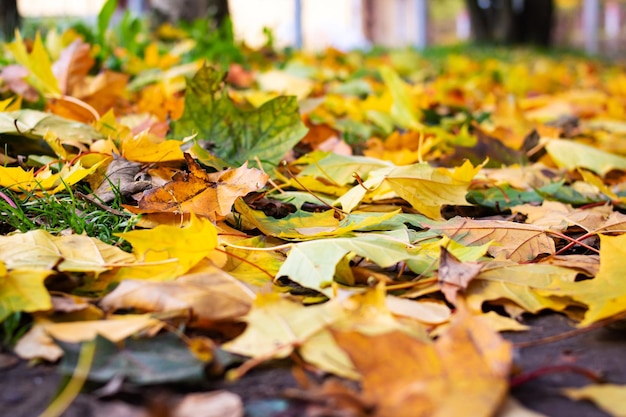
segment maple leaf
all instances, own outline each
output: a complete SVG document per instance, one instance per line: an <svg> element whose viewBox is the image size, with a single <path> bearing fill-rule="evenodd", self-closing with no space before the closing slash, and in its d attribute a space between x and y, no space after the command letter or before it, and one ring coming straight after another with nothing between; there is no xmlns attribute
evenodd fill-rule
<svg viewBox="0 0 626 417"><path fill-rule="evenodd" d="M285 276L305 287L317 290L329 296L333 294L329 287L333 279L337 265L341 259L349 253L354 253L372 261L382 267L388 267L405 260L410 259L417 250L411 250L409 244L400 240L381 234L363 234L352 238L340 237L328 240L315 240L294 244L291 249L286 260L276 275L278 277Z"/></svg>
<svg viewBox="0 0 626 417"><path fill-rule="evenodd" d="M376 405L375 416L434 416L441 417L455 415L492 416L504 399L508 385L507 379L512 360L512 347L494 332L484 326L468 313L458 313L449 329L434 343L419 340L403 332L395 331L372 336L353 331L331 331L337 342L348 354L362 376L363 398Z"/></svg>
<svg viewBox="0 0 626 417"><path fill-rule="evenodd" d="M77 39L64 49L61 53L58 59L52 66L52 71L57 79L62 94L72 94L74 86L84 79L96 61L90 56L90 45L82 41Z"/></svg>
<svg viewBox="0 0 626 417"><path fill-rule="evenodd" d="M597 384L595 385L589 385L579 388L567 388L563 390L564 394L571 399L576 400L588 400L593 402L600 408L612 416L619 417L626 415L626 407L622 399L626 392L626 386L614 384Z"/></svg>
<svg viewBox="0 0 626 417"><path fill-rule="evenodd" d="M37 33L31 53L29 54L19 32L16 32L15 41L7 46L7 47L17 61L29 71L29 77L31 84L37 88L42 94L60 95L61 91L52 69L52 64L43 44L40 34Z"/></svg>
<svg viewBox="0 0 626 417"><path fill-rule="evenodd" d="M81 272L98 274L111 268L116 264L134 261L134 257L115 246L108 245L95 238L78 235L54 236L43 230L39 229L23 233L18 233L6 236L0 236L0 260L6 264L9 269L35 269L45 271L53 270Z"/></svg>
<svg viewBox="0 0 626 417"><path fill-rule="evenodd" d="M256 157L266 164L276 164L306 133L306 129L300 117L295 97L282 96L269 101L256 110L248 111L240 111L231 100L222 86L224 74L204 66L189 80L185 98L185 108L182 117L173 124L173 136L180 138L196 134L199 140L206 141L211 144L213 152L220 158L233 165L240 165Z"/></svg>
<svg viewBox="0 0 626 417"><path fill-rule="evenodd" d="M103 136L91 126L48 113L29 109L0 113L0 132L2 136L0 144L7 147L10 155L28 155L32 154L41 155L54 155L53 151L43 138L48 134L61 139L62 144L76 143L90 145L94 140L103 138Z"/></svg>
<svg viewBox="0 0 626 417"><path fill-rule="evenodd" d="M8 270L4 262L0 261L0 323L4 321L10 314L22 311L27 312L44 311L52 308L51 298L43 282L53 271L30 269L16 269Z"/></svg>
<svg viewBox="0 0 626 417"><path fill-rule="evenodd" d="M277 294L267 294L257 296L250 313L243 319L249 324L243 334L234 340L223 345L224 349L230 352L264 360L288 357L297 347L306 361L330 372L353 379L357 377L348 358L336 344L327 329L332 322L343 318L342 309L336 304L329 303L303 308L301 304L281 297Z"/></svg>
<svg viewBox="0 0 626 417"><path fill-rule="evenodd" d="M213 251L217 245L217 231L210 221L191 215L189 225L183 228L167 225L161 225L149 230L136 230L115 235L128 241L133 247L133 253L136 257L136 264L120 268L115 277L119 280L126 279L171 280L187 272Z"/></svg>
<svg viewBox="0 0 626 417"><path fill-rule="evenodd" d="M107 310L129 309L131 308L143 311L156 311L163 312L182 309L189 309L193 317L192 325L197 327L207 323L238 318L246 314L251 307L252 297L249 291L239 282L222 271L213 271L197 272L179 277L175 281L161 282L147 282L140 280L123 280L115 290L108 294L101 300L100 305Z"/></svg>
<svg viewBox="0 0 626 417"><path fill-rule="evenodd" d="M490 246L489 252L493 257L503 256L507 259L518 261L531 261L541 254L553 254L555 250L555 243L546 233L545 228L517 223L497 220L475 220L466 218L456 217L444 223L434 223L428 227L433 231L441 232L456 241L469 245L480 244L490 242L498 242L498 244Z"/></svg>
<svg viewBox="0 0 626 417"><path fill-rule="evenodd" d="M434 168L425 163L396 167L387 168L371 171L367 180L353 188L334 202L340 204L345 211L352 211L368 193L372 199L382 199L398 196L404 199L423 214L433 219L441 219L440 209L444 205L467 205L465 195L472 179L481 167L473 167L471 163L467 162L453 171L441 168Z"/></svg>
<svg viewBox="0 0 626 417"><path fill-rule="evenodd" d="M189 174L180 173L174 176L173 180L162 186L144 192L136 207L126 206L129 211L136 213L159 213L163 212L182 213L194 213L214 220L225 216L230 213L234 202L240 197L257 190L264 186L269 177L259 169L247 168L247 163L240 167L210 174L200 167L189 154L184 154L190 170Z"/></svg>
<svg viewBox="0 0 626 417"><path fill-rule="evenodd" d="M584 315L584 319L578 325L584 327L603 319L608 318L626 311L626 288L622 278L626 270L623 260L626 253L626 235L613 236L600 235L600 268L596 276L592 279L579 282L555 282L548 288L542 290L540 294L550 297L568 297L576 302L587 306L588 308Z"/></svg>
<svg viewBox="0 0 626 417"><path fill-rule="evenodd" d="M462 262L447 250L446 246L441 246L441 253L439 261L439 266L438 277L442 287L442 291L449 302L456 305L457 293L467 288L471 280L477 276L484 264L476 262Z"/></svg>

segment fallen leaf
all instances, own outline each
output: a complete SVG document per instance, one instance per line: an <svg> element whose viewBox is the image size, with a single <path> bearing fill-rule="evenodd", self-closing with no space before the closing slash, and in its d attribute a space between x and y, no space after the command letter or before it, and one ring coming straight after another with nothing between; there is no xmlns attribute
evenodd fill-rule
<svg viewBox="0 0 626 417"><path fill-rule="evenodd" d="M187 346L177 335L170 333L164 333L151 338L132 338L125 340L123 344L116 343L108 338L101 335L94 335L96 353L87 377L90 381L102 383L106 383L116 378L138 385L147 385L173 383L197 383L204 379L204 363L197 359L189 350ZM64 356L58 370L63 374L70 374L74 371L82 344L62 342Z"/></svg>
<svg viewBox="0 0 626 417"><path fill-rule="evenodd" d="M512 359L512 347L495 333L478 323L467 313L460 313L455 319L447 332L433 343L418 340L402 332L396 331L374 336L367 336L357 332L333 331L333 335L342 349L346 351L362 376L363 398L376 405L375 416L448 416L457 415L492 416L503 402L507 391L507 379Z"/></svg>
<svg viewBox="0 0 626 417"><path fill-rule="evenodd" d="M124 280L110 293L105 296L99 303L101 307L107 310L130 309L151 312L164 312L185 309L189 309L193 318L190 324L194 326L201 326L207 323L224 320L233 320L246 314L250 309L253 297L249 290L235 279L227 274L218 270L212 273L202 272L181 276L174 281L162 282L147 282L143 280Z"/></svg>
<svg viewBox="0 0 626 417"><path fill-rule="evenodd" d="M244 196L250 192L258 190L264 186L269 177L259 169L247 168L247 163L236 169L229 169L221 172L209 174L196 163L190 155L184 154L191 173L178 175L170 182L164 185L145 192L139 201L137 209L127 205L126 208L135 213L157 213L161 212L190 213L207 217L214 220L222 218L231 212L232 205L239 197Z"/></svg>
<svg viewBox="0 0 626 417"><path fill-rule="evenodd" d="M139 279L159 281L175 279L188 271L204 258L214 251L217 245L217 231L210 221L192 215L188 226L182 228L168 225L161 225L149 230L138 230L117 234L117 236L127 240L133 247L133 253L136 258L134 265L122 266L115 276L117 280L128 279Z"/></svg>
<svg viewBox="0 0 626 417"><path fill-rule="evenodd" d="M445 246L441 246L441 250L439 260L438 278L441 286L441 290L445 296L448 302L454 305L456 304L457 293L466 289L472 279L476 277L484 266L484 263L474 262L463 262L449 252Z"/></svg>
<svg viewBox="0 0 626 417"><path fill-rule="evenodd" d="M206 393L187 394L179 404L175 408L172 413L172 417L244 417L244 408L242 399L236 394L226 391L213 391Z"/></svg>
<svg viewBox="0 0 626 417"><path fill-rule="evenodd" d="M177 139L196 134L198 139L213 144L215 155L234 165L241 165L256 157L268 164L265 168L270 169L269 163L277 163L306 133L306 129L300 118L295 97L280 96L262 105L259 109L251 111L241 111L236 107L221 86L225 74L204 66L192 79L188 80L187 92L185 96L185 109L181 118L173 124L173 132Z"/></svg>
<svg viewBox="0 0 626 417"><path fill-rule="evenodd" d="M32 50L29 54L18 30L15 35L15 39L13 43L7 45L7 49L12 53L16 61L26 68L29 72L30 83L38 89L40 93L57 95L61 93L58 82L54 75L51 62L42 41L39 33L37 33Z"/></svg>
<svg viewBox="0 0 626 417"><path fill-rule="evenodd" d="M612 416L617 417L622 417L626 416L626 404L624 404L623 399L626 392L626 386L613 384L600 384L596 385L590 385L580 388L567 388L562 391L569 398L575 400L588 400L593 402L601 409Z"/></svg>
<svg viewBox="0 0 626 417"><path fill-rule="evenodd" d="M48 310L52 308L52 304L50 296L44 284L44 280L53 272L47 270L27 269L16 269L8 270L4 262L0 261L0 323L4 321L10 315L17 312L32 312Z"/></svg>
<svg viewBox="0 0 626 417"><path fill-rule="evenodd" d="M43 230L39 229L24 233L18 233L6 236L0 236L0 260L6 264L9 269L13 270L30 269L44 271L51 270L81 272L97 274L113 268L117 264L122 264L135 261L135 257L123 251L117 247L105 244L97 239L79 235L54 236Z"/></svg>

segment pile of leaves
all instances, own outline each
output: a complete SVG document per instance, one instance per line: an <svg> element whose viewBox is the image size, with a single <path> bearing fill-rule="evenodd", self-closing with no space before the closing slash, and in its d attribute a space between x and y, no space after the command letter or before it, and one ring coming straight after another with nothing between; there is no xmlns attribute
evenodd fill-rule
<svg viewBox="0 0 626 417"><path fill-rule="evenodd" d="M505 416L519 408L507 395L513 370L513 348L498 332L527 330L519 318L545 310L563 313L585 329L626 315L626 214L626 74L623 67L567 55L552 57L525 50L421 55L411 50L359 52L328 50L320 54L239 49L239 62L211 63L191 52L199 45L186 31L166 26L150 36L138 32L116 39L108 24L111 1L107 3L91 36L74 29L5 44L0 83L0 159L0 314L6 346L26 360L62 361L60 368L75 378L50 408L67 406L84 381L152 384L202 380L207 372L227 378L244 378L250 368L290 357L303 388L289 394L310 402L310 415L391 416L440 415ZM607 384L563 392L573 398L601 398L626 388ZM210 394L237 415L242 400ZM322 385L310 376L331 375Z"/></svg>

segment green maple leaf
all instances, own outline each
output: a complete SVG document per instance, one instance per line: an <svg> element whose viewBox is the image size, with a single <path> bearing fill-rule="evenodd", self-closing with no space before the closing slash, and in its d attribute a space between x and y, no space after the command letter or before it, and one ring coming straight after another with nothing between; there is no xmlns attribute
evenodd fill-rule
<svg viewBox="0 0 626 417"><path fill-rule="evenodd" d="M208 142L213 153L226 162L237 166L256 157L265 163L267 167L280 161L284 154L288 151L306 134L307 130L301 120L296 99L292 96L280 96L251 111L243 111L237 107L229 97L227 91L223 86L224 72L217 71L209 67L202 67L187 84L184 113L181 118L173 124L173 135L178 138L197 134L198 140Z"/></svg>

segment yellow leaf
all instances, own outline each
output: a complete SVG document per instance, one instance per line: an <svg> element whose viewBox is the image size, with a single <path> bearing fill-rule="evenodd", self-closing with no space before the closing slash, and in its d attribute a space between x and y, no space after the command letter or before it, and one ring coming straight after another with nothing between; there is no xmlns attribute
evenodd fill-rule
<svg viewBox="0 0 626 417"><path fill-rule="evenodd" d="M276 294L258 295L253 305L253 309L244 319L248 325L243 334L232 341L225 344L223 348L230 352L267 360L274 358L283 358L291 354L297 347L301 347L301 353L305 361L335 374L350 378L357 377L347 356L338 347L330 335L326 334L328 325L341 318L343 314L342 310L337 303L328 303L320 305L305 307L299 303L283 298ZM310 342L313 347L306 347Z"/></svg>
<svg viewBox="0 0 626 417"><path fill-rule="evenodd" d="M36 174L32 170L26 171L20 167L6 167L0 166L0 186L5 187L13 191L26 193L35 192L39 193L45 191L50 194L65 190L69 186L73 185L77 183L87 176L93 173L101 163L96 164L88 168L81 167L80 160L72 165L64 165L60 172L55 174L47 167Z"/></svg>
<svg viewBox="0 0 626 417"><path fill-rule="evenodd" d="M626 395L626 385L604 384L590 385L580 388L568 388L563 390L564 394L571 399L576 400L589 400L593 402L600 408L612 416L617 417L626 417L626 403L624 399Z"/></svg>
<svg viewBox="0 0 626 417"><path fill-rule="evenodd" d="M121 141L120 146L123 157L130 161L150 163L184 160L182 149L180 147L183 142L175 140L165 140L145 131L135 136L127 138Z"/></svg>
<svg viewBox="0 0 626 417"><path fill-rule="evenodd" d="M99 273L111 268L116 263L132 262L135 258L131 255L114 246L108 245L94 238L78 235L54 236L43 230L35 230L25 233L18 233L6 236L0 236L0 260L5 263L11 269L27 269L50 270L54 268L60 271L88 272Z"/></svg>
<svg viewBox="0 0 626 417"><path fill-rule="evenodd" d="M136 265L121 268L116 277L118 279L139 279L162 280L173 279L185 273L213 251L217 245L217 232L215 226L208 220L192 215L188 226L182 228L168 225L161 225L149 230L136 230L115 235L128 241L133 247L133 252L139 261Z"/></svg>
<svg viewBox="0 0 626 417"><path fill-rule="evenodd" d="M585 304L589 308L585 313L584 318L578 325L582 327L626 311L626 282L623 278L626 274L626 264L623 260L626 256L626 235L613 236L600 235L600 268L595 278L578 282L555 283L540 293L545 296L553 296L557 298L568 297L579 303Z"/></svg>
<svg viewBox="0 0 626 417"><path fill-rule="evenodd" d="M463 166L452 172L442 168L433 168L426 164L417 164L395 168L386 175L385 181L398 196L406 200L416 209L429 218L438 219L442 218L440 211L443 205L468 205L465 197L472 178L478 171L467 161Z"/></svg>
<svg viewBox="0 0 626 417"><path fill-rule="evenodd" d="M0 323L6 319L11 314L22 311L27 312L43 311L52 308L51 299L49 294L44 284L45 278L51 274L51 271L41 270L15 269L7 272L5 264L0 261Z"/></svg>
<svg viewBox="0 0 626 417"><path fill-rule="evenodd" d="M52 70L52 64L43 44L39 33L37 33L31 53L29 55L19 32L16 32L16 36L15 41L6 46L13 54L17 62L28 69L30 73L29 77L33 86L43 94L51 94L57 96L61 94L60 88Z"/></svg>
<svg viewBox="0 0 626 417"><path fill-rule="evenodd" d="M118 342L139 332L162 325L159 320L152 318L149 314L139 315L134 315L128 314L126 315L111 316L106 320L101 320L70 322L50 323L42 324L47 334L59 340L71 343L77 343L92 340L99 334L113 342Z"/></svg>

